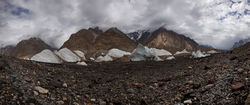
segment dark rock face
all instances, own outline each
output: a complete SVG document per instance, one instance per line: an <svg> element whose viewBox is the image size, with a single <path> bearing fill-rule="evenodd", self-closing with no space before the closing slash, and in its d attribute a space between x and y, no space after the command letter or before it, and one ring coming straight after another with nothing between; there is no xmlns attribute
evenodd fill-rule
<svg viewBox="0 0 250 105"><path fill-rule="evenodd" d="M15 57L23 59L24 58L29 58L45 49L52 49L51 47L40 39L38 38L31 38L27 40L24 40L20 42L11 50L10 55Z"/></svg>
<svg viewBox="0 0 250 105"><path fill-rule="evenodd" d="M167 50L173 53L174 52L178 51L182 51L184 49L191 50L195 50L200 49L200 47L196 42L189 38L179 34L173 31L166 30L165 28L159 28L159 29L153 32L152 35L148 36L146 36L146 38L140 40L140 44L141 43L146 46L154 48L163 49Z"/></svg>

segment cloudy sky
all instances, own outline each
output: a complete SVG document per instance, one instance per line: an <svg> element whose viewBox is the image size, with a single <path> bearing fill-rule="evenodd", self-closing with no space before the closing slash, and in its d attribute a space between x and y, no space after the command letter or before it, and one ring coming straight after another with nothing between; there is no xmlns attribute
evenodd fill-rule
<svg viewBox="0 0 250 105"><path fill-rule="evenodd" d="M250 0L0 0L0 45L16 44L18 41L32 37L38 37L55 47L60 47L70 36L72 34L83 28L98 26L104 29L111 27L117 27L121 30L126 33L142 29L155 29L162 26L175 31L179 33L184 34L201 44L206 44L211 45L217 48L230 48L233 44L236 41L250 37Z"/></svg>

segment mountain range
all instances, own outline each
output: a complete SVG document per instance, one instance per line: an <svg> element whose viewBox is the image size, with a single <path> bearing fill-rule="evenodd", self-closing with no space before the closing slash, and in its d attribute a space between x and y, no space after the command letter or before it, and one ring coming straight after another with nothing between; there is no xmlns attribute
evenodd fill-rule
<svg viewBox="0 0 250 105"><path fill-rule="evenodd" d="M249 42L250 42L250 38L246 38L248 39L243 39L237 42L235 42L232 48L233 49L241 46Z"/></svg>
<svg viewBox="0 0 250 105"><path fill-rule="evenodd" d="M141 44L150 48L163 49L168 51L174 54L178 51L181 51L185 49L188 51L204 50L201 46L193 40L183 35L177 33L173 31L162 28L162 27L153 31L145 30L141 30L134 32L126 34L121 31L117 28L111 28L105 31L101 31L97 26L96 28L83 29L71 35L69 39L66 41L64 43L58 50L65 48L67 48L72 51L78 50L84 52L87 59L88 58L104 54L106 54L110 49L115 48L124 51L131 52L135 49L138 44ZM55 50L39 38L29 38L31 39L21 41L15 46L9 46L1 49L0 52L3 54L17 57L22 59L29 58L40 52L45 49L48 49L52 51Z"/></svg>

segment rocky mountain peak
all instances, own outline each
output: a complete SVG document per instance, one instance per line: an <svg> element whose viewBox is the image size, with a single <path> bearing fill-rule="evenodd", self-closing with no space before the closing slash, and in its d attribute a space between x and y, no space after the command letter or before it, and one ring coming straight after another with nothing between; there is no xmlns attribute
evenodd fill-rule
<svg viewBox="0 0 250 105"><path fill-rule="evenodd" d="M169 51L173 53L177 51L180 51L184 49L191 50L196 50L200 48L198 44L193 40L183 35L177 33L173 31L167 30L166 28L160 27L160 28L152 32L152 34L147 36L147 37L140 41L143 45L154 48L164 49Z"/></svg>
<svg viewBox="0 0 250 105"><path fill-rule="evenodd" d="M35 37L25 40L23 40L16 45L11 51L10 54L12 56L14 56L18 58L29 58L45 49L52 49L51 47L39 38L36 38Z"/></svg>

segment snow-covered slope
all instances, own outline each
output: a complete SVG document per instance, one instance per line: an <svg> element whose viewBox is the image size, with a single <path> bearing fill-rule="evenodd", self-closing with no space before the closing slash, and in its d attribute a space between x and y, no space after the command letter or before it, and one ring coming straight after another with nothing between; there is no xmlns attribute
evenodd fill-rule
<svg viewBox="0 0 250 105"><path fill-rule="evenodd" d="M131 53L129 52L124 51L114 48L110 50L109 50L107 54L107 55L112 57L119 58L123 57L125 55L131 55Z"/></svg>
<svg viewBox="0 0 250 105"><path fill-rule="evenodd" d="M140 40L144 35L148 35L151 34L150 30L137 30L139 31L132 32L127 34L127 35L131 40L135 41L135 42Z"/></svg>
<svg viewBox="0 0 250 105"><path fill-rule="evenodd" d="M56 55L57 55L63 60L67 62L77 62L82 60L70 50L66 48L64 48L58 51L55 51Z"/></svg>
<svg viewBox="0 0 250 105"><path fill-rule="evenodd" d="M41 52L35 55L30 59L32 60L41 62L54 63L61 63L63 62L59 59L61 58L59 58L51 51L47 49L46 49Z"/></svg>

